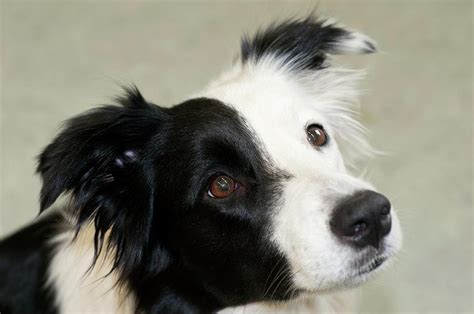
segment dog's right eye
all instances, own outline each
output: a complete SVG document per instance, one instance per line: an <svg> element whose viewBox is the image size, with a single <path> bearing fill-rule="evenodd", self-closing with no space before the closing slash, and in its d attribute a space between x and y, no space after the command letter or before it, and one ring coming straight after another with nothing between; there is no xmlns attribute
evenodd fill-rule
<svg viewBox="0 0 474 314"><path fill-rule="evenodd" d="M208 194L210 197L220 199L225 198L229 196L238 188L238 184L233 179L229 177L224 175L222 175L215 177L211 182L211 183L209 187Z"/></svg>

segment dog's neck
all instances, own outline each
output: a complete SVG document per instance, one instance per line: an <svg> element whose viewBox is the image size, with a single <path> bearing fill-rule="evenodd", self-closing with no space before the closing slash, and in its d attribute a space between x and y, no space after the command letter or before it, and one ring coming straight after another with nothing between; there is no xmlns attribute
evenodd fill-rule
<svg viewBox="0 0 474 314"><path fill-rule="evenodd" d="M73 229L67 230L63 232L52 241L55 249L49 269L49 285L54 289L56 297L56 303L60 313L82 312L113 313L135 313L139 302L140 307L151 313L178 312L188 313L213 312L222 307L219 303L200 287L193 285L189 275L173 269L166 270L156 278L149 278L150 284L145 283L133 288L140 290L140 300L137 300L130 287L116 284L118 277L116 271L111 271L113 254L100 254L93 268L94 250L93 244L94 234L93 226L89 226L81 230L77 236ZM340 296L333 295L329 297L305 298L284 303L257 303L224 309L219 313L242 313L246 312L275 313L320 312L339 312L345 309L340 307L346 303L339 300Z"/></svg>
<svg viewBox="0 0 474 314"><path fill-rule="evenodd" d="M159 277L147 279L132 289L124 284L118 284L118 275L117 270L111 271L113 263L112 258L114 252L101 253L92 268L94 260L94 231L92 226L86 226L77 235L75 230L66 230L52 241L55 248L52 260L49 269L49 285L54 289L56 296L56 302L60 313L83 312L135 313L139 302L140 308L152 313L171 312L213 312L219 307L219 303L201 288L194 285L187 274L172 267L160 273ZM135 297L134 290L140 291L140 301Z"/></svg>

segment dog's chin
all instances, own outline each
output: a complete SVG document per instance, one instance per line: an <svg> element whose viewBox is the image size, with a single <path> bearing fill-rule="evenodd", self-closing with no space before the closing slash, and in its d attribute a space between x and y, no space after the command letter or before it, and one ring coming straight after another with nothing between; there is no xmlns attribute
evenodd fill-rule
<svg viewBox="0 0 474 314"><path fill-rule="evenodd" d="M303 295L308 294L321 294L330 293L357 287L373 277L384 269L388 267L392 259L392 254L388 253L387 250L381 249L374 249L372 248L358 254L349 264L347 268L344 272L344 276L324 287L319 284L317 289L310 289L308 290L304 289L301 291Z"/></svg>
<svg viewBox="0 0 474 314"><path fill-rule="evenodd" d="M352 288L356 287L370 279L388 267L391 263L394 253L390 246L383 245L380 249L370 248L363 252L356 258L350 264L347 277L343 281L340 288Z"/></svg>

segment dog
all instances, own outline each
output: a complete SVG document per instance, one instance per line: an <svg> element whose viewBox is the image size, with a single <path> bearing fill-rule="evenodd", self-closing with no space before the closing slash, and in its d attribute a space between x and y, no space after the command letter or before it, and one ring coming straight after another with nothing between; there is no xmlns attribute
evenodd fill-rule
<svg viewBox="0 0 474 314"><path fill-rule="evenodd" d="M330 56L336 54L368 54L376 51L376 43L367 36L312 15L273 24L242 40L240 58L231 68L199 93L180 104L164 107L148 102L134 85L127 87L115 104L103 106L72 118L38 157L37 173L41 176L40 216L27 226L0 241L0 309L2 313L195 313L228 312L244 310L265 312L316 311L322 298L344 289L357 286L385 267L401 246L400 223L389 201L369 183L351 174L354 161L373 152L356 115L357 82L361 73L332 66ZM58 198L67 200L59 206Z"/></svg>

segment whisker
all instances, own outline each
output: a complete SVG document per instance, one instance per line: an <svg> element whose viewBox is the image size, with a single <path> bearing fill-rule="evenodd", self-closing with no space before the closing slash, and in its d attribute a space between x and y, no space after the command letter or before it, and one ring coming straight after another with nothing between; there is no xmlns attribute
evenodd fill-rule
<svg viewBox="0 0 474 314"><path fill-rule="evenodd" d="M301 268L294 272L286 272L285 274L280 280L277 286L276 285L270 298L271 299L273 299L273 297L276 292L282 283L287 279L292 277L296 274L302 270Z"/></svg>
<svg viewBox="0 0 474 314"><path fill-rule="evenodd" d="M284 265L280 265L279 271L278 271L277 275L273 279L271 283L267 289L264 294L264 297L266 297L270 291L271 291L274 284L276 284L280 277L281 276L286 272L284 272L285 268Z"/></svg>
<svg viewBox="0 0 474 314"><path fill-rule="evenodd" d="M280 263L284 257L284 255L282 254L275 264L272 269L268 275L264 285L264 297L265 297L270 287L266 288L269 280L272 274L277 267Z"/></svg>

